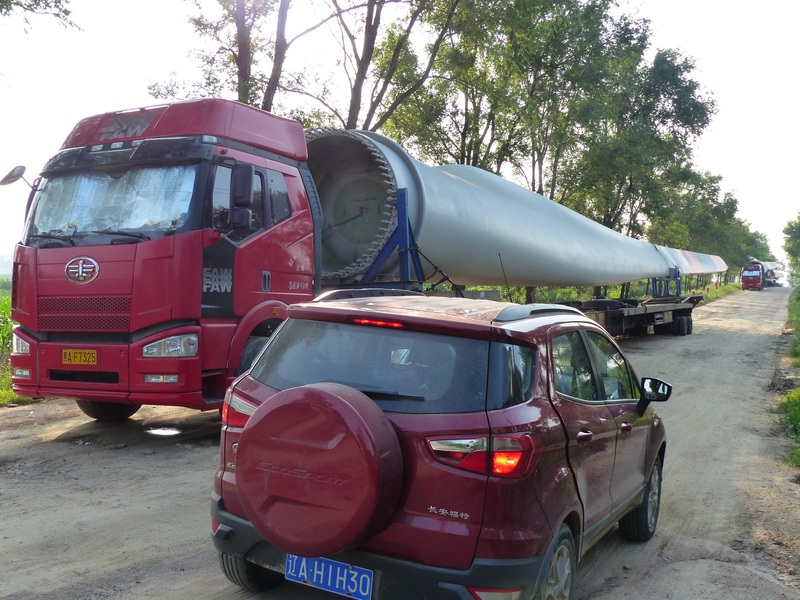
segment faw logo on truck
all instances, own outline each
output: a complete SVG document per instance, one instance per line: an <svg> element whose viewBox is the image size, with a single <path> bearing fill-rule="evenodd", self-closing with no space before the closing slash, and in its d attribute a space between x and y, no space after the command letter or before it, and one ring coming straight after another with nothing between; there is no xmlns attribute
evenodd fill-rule
<svg viewBox="0 0 800 600"><path fill-rule="evenodd" d="M233 277L233 269L225 268L203 268L203 292L214 292L229 293L232 291Z"/></svg>
<svg viewBox="0 0 800 600"><path fill-rule="evenodd" d="M130 114L132 115L116 116L107 123L101 134L99 139L102 141L135 137L143 134L151 122L154 115L150 114Z"/></svg>
<svg viewBox="0 0 800 600"><path fill-rule="evenodd" d="M87 256L79 256L69 261L65 267L65 275L68 280L75 284L87 284L93 281L97 276L99 272L99 265L95 260Z"/></svg>

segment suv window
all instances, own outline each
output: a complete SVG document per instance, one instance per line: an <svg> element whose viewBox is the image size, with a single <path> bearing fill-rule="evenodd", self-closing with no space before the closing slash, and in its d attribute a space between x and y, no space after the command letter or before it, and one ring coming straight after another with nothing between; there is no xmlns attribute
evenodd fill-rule
<svg viewBox="0 0 800 600"><path fill-rule="evenodd" d="M491 379L489 409L512 406L526 402L530 399L534 383L535 361L535 351L528 347L495 343L491 347L490 365Z"/></svg>
<svg viewBox="0 0 800 600"><path fill-rule="evenodd" d="M638 386L636 386L629 366L621 354L607 338L595 332L587 332L587 339L592 352L595 358L606 399L612 400L619 399L639 399L639 394Z"/></svg>
<svg viewBox="0 0 800 600"><path fill-rule="evenodd" d="M490 344L486 341L403 330L300 319L289 319L282 327L280 335L274 336L250 373L251 377L277 390L319 382L341 383L362 391L387 412L416 413L449 413L484 411L487 406L487 385ZM519 376L506 377L507 389L518 395L524 394L526 373L519 368Z"/></svg>
<svg viewBox="0 0 800 600"><path fill-rule="evenodd" d="M591 364L586 348L581 339L580 331L571 331L554 337L552 345L556 391L563 394L586 401L596 401L600 400L592 373Z"/></svg>

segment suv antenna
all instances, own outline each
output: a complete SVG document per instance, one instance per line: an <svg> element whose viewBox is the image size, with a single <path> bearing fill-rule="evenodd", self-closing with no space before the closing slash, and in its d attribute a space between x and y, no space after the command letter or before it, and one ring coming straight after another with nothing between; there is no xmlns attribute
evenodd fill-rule
<svg viewBox="0 0 800 600"><path fill-rule="evenodd" d="M498 252L498 256L500 263L501 269L503 273L503 276L505 283L506 290L510 298L510 286L509 286L507 278L502 259L501 253Z"/></svg>

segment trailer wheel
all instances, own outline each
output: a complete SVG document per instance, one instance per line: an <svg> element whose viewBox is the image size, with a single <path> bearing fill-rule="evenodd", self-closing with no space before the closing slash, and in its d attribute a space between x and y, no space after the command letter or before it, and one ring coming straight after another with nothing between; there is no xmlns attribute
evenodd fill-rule
<svg viewBox="0 0 800 600"><path fill-rule="evenodd" d="M687 335L692 335L693 331L693 318L691 314L690 314L686 316L687 322Z"/></svg>
<svg viewBox="0 0 800 600"><path fill-rule="evenodd" d="M83 413L92 418L100 422L121 422L126 420L140 409L142 405L136 404L127 404L112 402L108 402L81 400L76 400L76 404Z"/></svg>
<svg viewBox="0 0 800 600"><path fill-rule="evenodd" d="M683 336L687 335L688 331L688 320L686 316L682 315L683 316L678 317L678 335Z"/></svg>

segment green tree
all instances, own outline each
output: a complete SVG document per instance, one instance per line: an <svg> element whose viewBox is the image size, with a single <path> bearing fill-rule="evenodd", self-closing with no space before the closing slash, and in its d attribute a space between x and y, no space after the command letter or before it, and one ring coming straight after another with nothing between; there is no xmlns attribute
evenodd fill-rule
<svg viewBox="0 0 800 600"><path fill-rule="evenodd" d="M69 7L70 0L0 0L0 16L8 16L14 13L46 15L54 16L65 25L74 26L70 18L71 11ZM27 17L24 18L27 24Z"/></svg>
<svg viewBox="0 0 800 600"><path fill-rule="evenodd" d="M231 90L238 101L253 105L259 105L267 80L258 69L257 54L266 44L265 35L262 31L265 18L273 13L276 0L216 0L217 13L212 16L203 14L203 6L199 0L192 0L198 13L189 20L200 38L209 42L208 49L198 49L193 54L201 63L202 80L198 82L181 82L174 79L168 82L154 83L149 86L150 93L157 98L170 98L178 96L228 96Z"/></svg>
<svg viewBox="0 0 800 600"><path fill-rule="evenodd" d="M650 217L672 192L669 174L681 168L691 156L691 145L709 123L715 108L713 100L703 97L697 82L690 78L694 63L671 51L658 51L651 63L638 64L634 70L619 73L599 119L587 130L581 151L573 156L561 186L575 191L568 194L565 203L606 226L636 237L641 237Z"/></svg>
<svg viewBox="0 0 800 600"><path fill-rule="evenodd" d="M800 213L798 213L798 218L788 223L783 229L784 239L784 244L783 248L787 255L790 268L794 274L800 273Z"/></svg>
<svg viewBox="0 0 800 600"><path fill-rule="evenodd" d="M290 112L308 125L337 122L348 128L377 129L429 76L431 65L461 0L320 0L312 4L326 15L292 38L287 38L287 25L290 19L291 0L217 0L217 14L205 14L199 0L193 0L198 13L190 19L200 38L210 43L208 49L197 50L195 55L201 62L202 80L191 82L173 80L151 84L148 89L157 99L181 96L228 96L235 90L237 100L272 111L280 94L313 101L312 105ZM338 28L336 39L341 55L336 80L303 71L287 73L284 68L291 46L303 37L316 32L325 24L335 24ZM431 39L430 43L421 45L429 56L419 61L413 49L415 38ZM386 23L383 13L390 5L396 18ZM268 75L258 66L267 60L272 64ZM342 71L347 76L348 88L341 87Z"/></svg>

